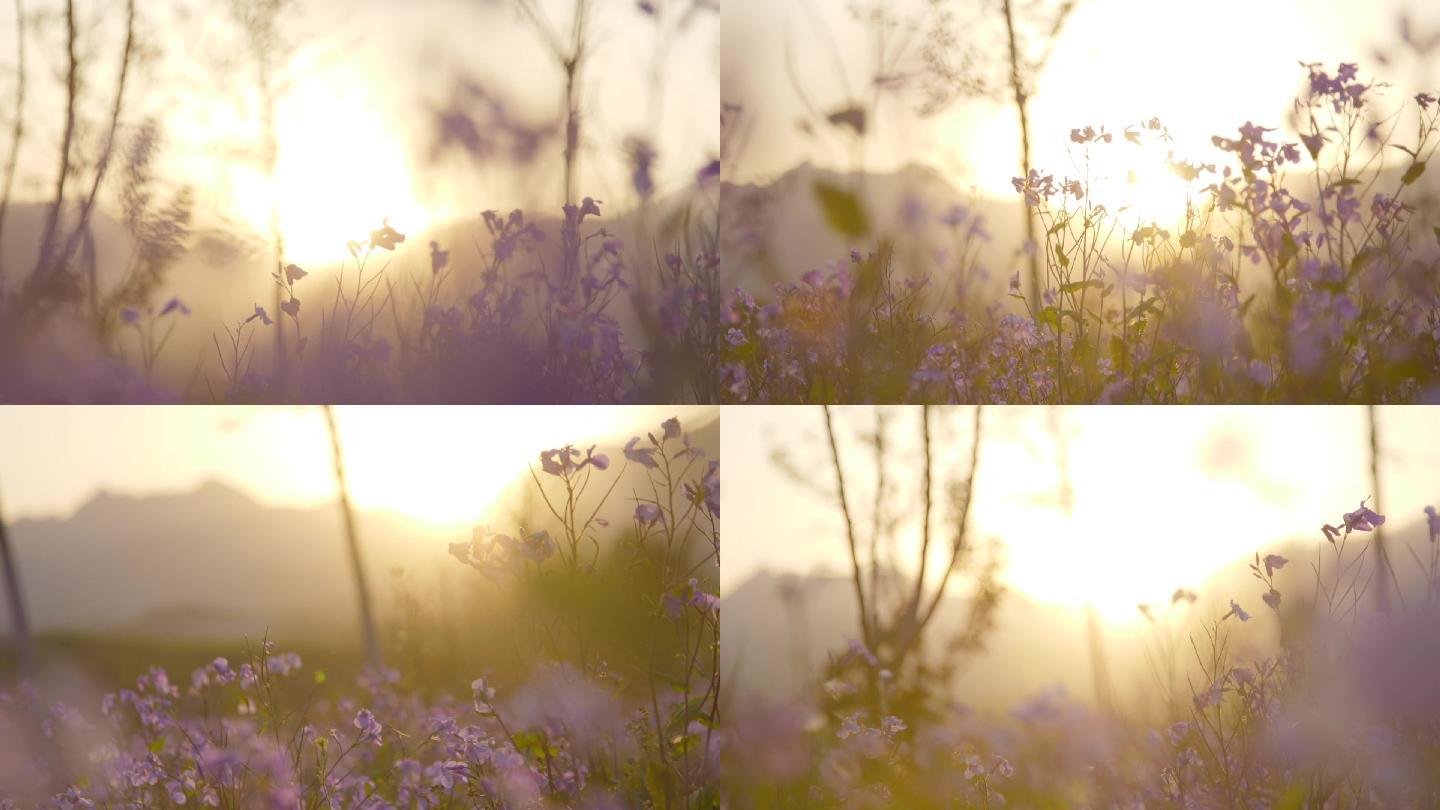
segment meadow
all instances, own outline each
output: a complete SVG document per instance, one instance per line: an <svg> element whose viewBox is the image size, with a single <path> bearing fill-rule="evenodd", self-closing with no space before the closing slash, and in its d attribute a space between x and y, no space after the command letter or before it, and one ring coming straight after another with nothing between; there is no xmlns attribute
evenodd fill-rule
<svg viewBox="0 0 1440 810"><path fill-rule="evenodd" d="M868 437L859 448L837 437L828 415L811 481L834 520L808 518L844 565L824 575L765 576L725 591L727 615L747 617L726 636L729 691L723 713L722 783L729 807L1170 808L1430 807L1439 797L1440 711L1430 686L1440 661L1433 628L1440 605L1440 519L1432 506L1408 515L1381 514L1359 499L1312 518L1305 537L1266 543L1189 588L1160 577L1164 596L1129 607L1128 632L1108 613L1102 624L1094 609L1111 589L1132 593L1138 579L1157 576L1143 561L1075 584L1091 607L1070 613L1005 607L1034 599L1006 575L1005 556L988 543L971 502L995 498L1006 453L994 422L984 442L945 444L942 418L932 418L923 451ZM1137 556L1182 555L1171 529L1147 523L1149 541ZM1228 520L1188 517L1248 538L1262 521L1237 505ZM1046 540L1108 556L1106 538L1076 529ZM753 615L783 605L783 628L768 630ZM1009 698L1008 682L1024 682L1022 698ZM882 457L892 466L876 475L871 464ZM749 598L769 588L771 602ZM1120 477L1105 486L1135 486ZM1145 518L1115 514L1115 523Z"/></svg>
<svg viewBox="0 0 1440 810"><path fill-rule="evenodd" d="M3 33L15 57L5 68L5 154L0 184L0 401L47 403L478 403L714 402L719 317L718 152L711 125L685 117L704 73L703 47L719 10L708 0L641 5L523 0L490 6L440 5L422 12L435 27L448 18L484 31L488 47L456 42L437 54L425 42L429 29L382 37L366 22L385 10L367 7L350 16L342 4L285 0L95 4L20 0ZM621 37L643 44L616 55Z"/></svg>
<svg viewBox="0 0 1440 810"><path fill-rule="evenodd" d="M995 267L977 259L996 224L963 207L908 214L951 234L932 269L902 268L901 257L915 250L903 234L878 234L858 185L816 180L813 191L825 225L855 249L770 290L737 290L726 302L721 378L725 402L1141 403L1428 402L1436 398L1440 219L1425 169L1436 152L1439 109L1433 92L1397 100L1355 63L1302 65L1303 87L1281 127L1247 122L1211 138L1219 159L1189 158L1169 145L1173 136L1159 118L1144 119L1116 131L1083 123L1068 133L1070 165L1035 169L1013 179L1013 190L1023 198L1034 235ZM1162 161L1165 183L1183 183L1183 212L1170 219L1143 204L1147 189L1101 168L1130 165L1147 154ZM985 292L990 277L1008 280L999 298Z"/></svg>
<svg viewBox="0 0 1440 810"><path fill-rule="evenodd" d="M5 807L669 807L718 807L718 676L719 461L707 458L673 418L612 455L565 446L540 452L529 475L542 522L502 532L483 527L448 548L451 566L464 569L477 598L455 629L419 607L399 612L366 651L339 643L307 641L300 653L271 638L254 638L239 647L207 650L198 641L144 642L118 637L59 637L40 647L41 656L77 655L112 690L79 704L66 694L65 678L7 684L0 699L0 793ZM628 525L609 525L605 503L622 499ZM616 491L627 471L645 483L630 492ZM439 644L440 635L458 635L462 646Z"/></svg>

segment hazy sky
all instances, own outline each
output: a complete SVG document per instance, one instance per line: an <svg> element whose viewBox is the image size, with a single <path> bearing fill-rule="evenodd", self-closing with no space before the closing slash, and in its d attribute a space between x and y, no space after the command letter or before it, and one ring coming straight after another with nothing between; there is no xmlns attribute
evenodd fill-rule
<svg viewBox="0 0 1440 810"><path fill-rule="evenodd" d="M277 71L277 182L272 188L255 161L262 133L255 63L246 55L229 11L231 0L155 0L138 4L139 30L149 56L130 78L123 137L147 116L162 122L167 179L194 187L204 214L226 216L255 228L267 228L273 191L293 259L307 263L338 258L346 240L364 236L386 216L405 233L490 208L558 208L562 195L561 141L547 140L533 165L516 167L504 150L480 165L450 153L434 156L436 112L453 105L459 84L472 79L485 88L513 124L535 129L557 123L562 107L563 72L511 0L294 0L294 9L281 22L283 41L274 49ZM591 0L590 62L579 83L582 126L579 193L606 201L612 213L636 203L625 156L625 140L637 134L653 140L657 149L656 184L661 193L682 188L718 150L718 19L715 13L698 13L679 26L692 0L658 2L659 17L645 16L632 0ZM64 60L55 0L33 0L25 5L32 14L49 13L44 25L31 25L26 148L18 194L32 199L50 193L63 118L60 74ZM118 4L81 2L82 50L91 60L81 111L98 121L107 113L123 28ZM9 6L0 12L0 87L7 104L11 97L15 23ZM574 0L536 0L555 27L567 34ZM495 132L481 119L482 136Z"/></svg>
<svg viewBox="0 0 1440 810"><path fill-rule="evenodd" d="M1070 519L1055 505L1060 477L1047 408L987 408L971 537L982 542L996 537L1006 543L1007 582L1039 600L1072 605L1093 601L1104 614L1120 621L1134 616L1136 603L1165 599L1178 586L1196 587L1220 567L1283 539L1319 539L1318 530L1370 495L1368 435L1364 408L1263 406L1230 408L1097 406L1061 410L1058 423L1066 434L1074 509ZM733 589L760 570L844 572L849 557L835 506L799 486L770 460L776 448L787 448L792 459L818 461L802 467L815 484L833 493L834 479L823 446L823 418L818 408L726 408L722 427L729 540L722 570L722 589ZM1423 520L1423 506L1440 502L1440 449L1433 443L1440 413L1430 408L1381 408L1383 510L1400 526ZM960 428L946 455L945 469L968 464L970 408L948 418ZM918 408L898 411L896 441L915 445ZM867 409L841 409L842 436L872 423ZM841 446L856 471L865 469L866 453L851 440Z"/></svg>
<svg viewBox="0 0 1440 810"><path fill-rule="evenodd" d="M279 407L11 407L0 408L0 498L7 519L68 515L100 489L127 494L187 491L210 479L234 485L269 505L307 505L334 498L335 489L328 434L319 408ZM470 407L341 406L336 409L353 499L359 508L393 510L433 524L470 524L485 515L495 496L543 450L568 444L620 443L676 414L683 424L696 424L715 409L701 406L567 407Z"/></svg>
<svg viewBox="0 0 1440 810"><path fill-rule="evenodd" d="M1298 62L1359 62L1364 77L1374 72L1397 85L1391 97L1398 99L1440 84L1440 52L1426 65L1396 46L1397 11L1415 9L1417 37L1429 37L1437 27L1425 4L1396 0L1362 3L1335 0L1079 0L1031 97L1031 125L1035 165L1064 172L1072 166L1066 150L1071 127L1106 124L1113 132L1155 115L1171 128L1179 154L1201 158L1213 133L1231 133L1245 120L1280 127L1306 75ZM797 82L823 113L831 112L865 89L873 68L873 32L849 18L848 8L876 5L825 0L726 0L722 24L725 47L722 84L724 100L746 106L747 147L725 166L730 180L771 179L802 160L851 169L854 155L832 131L805 136L795 124L805 111L794 86ZM1008 194L1019 158L1019 125L1008 95L956 104L929 119L917 116L918 97L887 96L872 124L864 165L873 170L890 170L910 162L927 163L945 172L958 187ZM971 25L959 33L1004 59L1003 30ZM941 5L981 19L998 20L998 0L951 0ZM920 0L897 0L883 5L903 17L931 5ZM1381 67L1371 54L1383 45L1393 64ZM1018 4L1021 8L1058 6L1053 0ZM791 48L795 82L786 70L786 47ZM829 31L838 60L819 31Z"/></svg>

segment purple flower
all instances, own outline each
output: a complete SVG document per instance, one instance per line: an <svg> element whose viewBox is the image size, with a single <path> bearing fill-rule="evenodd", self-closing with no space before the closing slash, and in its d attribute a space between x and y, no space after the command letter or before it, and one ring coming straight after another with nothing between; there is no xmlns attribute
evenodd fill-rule
<svg viewBox="0 0 1440 810"><path fill-rule="evenodd" d="M655 449L651 448L638 448L639 437L632 437L625 446L623 451L627 460L654 470L658 465L654 458Z"/></svg>
<svg viewBox="0 0 1440 810"><path fill-rule="evenodd" d="M1234 600L1230 600L1230 605L1231 611L1225 615L1234 615L1242 622L1248 622L1251 616L1243 610Z"/></svg>
<svg viewBox="0 0 1440 810"><path fill-rule="evenodd" d="M1276 554L1268 554L1263 558L1263 562L1266 569L1267 576L1271 576L1275 570L1280 570L1288 561L1284 556Z"/></svg>
<svg viewBox="0 0 1440 810"><path fill-rule="evenodd" d="M1435 507L1427 505L1424 509L1427 519L1427 523L1431 542L1433 543L1440 534L1440 515L1438 515Z"/></svg>
<svg viewBox="0 0 1440 810"><path fill-rule="evenodd" d="M609 459L606 454L594 454L595 446L592 445L587 451L586 459L584 463L589 464L602 471L608 469L609 465Z"/></svg>
<svg viewBox="0 0 1440 810"><path fill-rule="evenodd" d="M672 417L662 422L663 440L669 440L676 439L681 436L681 427L677 417Z"/></svg>
<svg viewBox="0 0 1440 810"><path fill-rule="evenodd" d="M294 282L307 276L307 272L298 266L292 263L285 267L285 277L288 283L293 285Z"/></svg>
<svg viewBox="0 0 1440 810"><path fill-rule="evenodd" d="M439 764L435 774L435 784L448 791L457 784L468 782L468 766L465 762L450 760Z"/></svg>
<svg viewBox="0 0 1440 810"><path fill-rule="evenodd" d="M369 709L361 709L357 714L353 722L355 726L360 732L359 744L371 743L377 746L382 745L381 736L383 727Z"/></svg>
<svg viewBox="0 0 1440 810"><path fill-rule="evenodd" d="M660 511L657 505L649 503L642 503L637 506L635 512L635 519L643 525L649 525L653 524L660 519Z"/></svg>
<svg viewBox="0 0 1440 810"><path fill-rule="evenodd" d="M485 677L474 679L471 684L473 704L476 712L483 714L490 714L494 713L493 701L496 693L494 688L489 686Z"/></svg>
<svg viewBox="0 0 1440 810"><path fill-rule="evenodd" d="M120 312L120 317L123 322L128 325L136 325L140 319L141 315L140 311L133 307L125 307Z"/></svg>
<svg viewBox="0 0 1440 810"><path fill-rule="evenodd" d="M164 306L158 316L163 317L174 311L178 311L183 315L189 315L191 312L190 308L182 302L176 297L171 297Z"/></svg>
<svg viewBox="0 0 1440 810"><path fill-rule="evenodd" d="M1366 507L1363 500L1358 509L1344 515L1343 519L1345 528L1351 531L1371 531L1376 527L1383 525L1386 519L1383 515L1378 514Z"/></svg>

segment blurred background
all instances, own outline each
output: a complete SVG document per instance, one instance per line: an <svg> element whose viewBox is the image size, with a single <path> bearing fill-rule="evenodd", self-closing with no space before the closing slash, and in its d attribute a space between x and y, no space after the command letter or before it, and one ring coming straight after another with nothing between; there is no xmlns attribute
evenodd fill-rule
<svg viewBox="0 0 1440 810"><path fill-rule="evenodd" d="M221 654L236 659L268 638L340 673L355 671L366 658L360 598L339 491L330 429L323 408L11 407L0 410L0 506L24 605L37 645L37 679L62 694L112 688L157 664L182 673ZM599 514L610 526L599 530L598 576L563 598L598 601L597 622L612 632L613 665L622 670L653 605L640 604L631 574L611 567L611 552L633 538L634 494L649 491L643 468L624 462L623 445L674 415L710 460L719 459L719 410L705 407L338 408L332 412L380 656L419 689L460 690L481 672L511 684L527 676L544 645L522 618L531 600L556 600L556 593L508 587L456 561L447 545L468 541L479 524L512 536L555 527L536 487L540 451L570 444L610 456L611 467L597 476L581 502L598 508L607 487L614 487ZM13 677L17 666L11 592L6 588L0 673ZM556 479L540 475L553 499Z"/></svg>
<svg viewBox="0 0 1440 810"><path fill-rule="evenodd" d="M1185 672L1189 635L1229 611L1232 599L1250 614L1271 614L1248 567L1257 554L1281 553L1292 562L1275 575L1292 619L1313 596L1313 565L1320 551L1333 555L1320 529L1365 502L1389 518L1379 533L1356 535L1347 556L1388 554L1397 576L1369 579L1366 608L1395 610L1424 588L1413 551L1428 558L1431 546L1424 508L1440 499L1440 453L1428 439L1439 417L1432 408L1265 407L984 407L977 423L973 407L931 408L924 423L920 407L836 407L829 410L857 548L855 573L823 409L753 406L726 409L723 442L731 475L726 496L733 537L722 570L722 654L733 693L792 700L810 692L861 633L855 590L857 576L881 622L874 644L904 646L911 591L921 566L927 468L931 527L921 608L934 596L938 608L924 633L924 657L945 696L971 707L1000 709L1058 688L1092 706L1120 702L1132 713L1144 713L1162 649ZM1280 624L1295 630L1289 619L1231 624L1237 661L1274 650ZM944 576L956 536L965 538L952 576Z"/></svg>

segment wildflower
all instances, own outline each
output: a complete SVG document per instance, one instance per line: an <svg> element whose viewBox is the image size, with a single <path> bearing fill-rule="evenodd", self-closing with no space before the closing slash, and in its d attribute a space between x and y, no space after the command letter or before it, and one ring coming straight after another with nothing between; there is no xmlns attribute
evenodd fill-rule
<svg viewBox="0 0 1440 810"><path fill-rule="evenodd" d="M163 317L175 311L179 311L183 315L188 316L191 312L190 308L186 305L177 297L172 297L164 306L158 316Z"/></svg>
<svg viewBox="0 0 1440 810"><path fill-rule="evenodd" d="M1209 688L1193 697L1193 702L1197 711L1203 712L1208 709L1219 706L1223 700L1224 694L1224 689L1222 681L1216 681Z"/></svg>
<svg viewBox="0 0 1440 810"><path fill-rule="evenodd" d="M268 326L274 323L264 308L257 304L254 309L254 313L243 322L248 323L258 318L264 326Z"/></svg>
<svg viewBox="0 0 1440 810"><path fill-rule="evenodd" d="M1424 508L1427 519L1427 524L1429 532L1430 540L1433 544L1440 533L1440 515L1438 515L1435 507L1428 505Z"/></svg>
<svg viewBox="0 0 1440 810"><path fill-rule="evenodd" d="M1417 94L1414 98L1417 103L1420 107L1422 111L1428 110L1429 106L1436 102L1436 96L1425 92Z"/></svg>
<svg viewBox="0 0 1440 810"><path fill-rule="evenodd" d="M300 299L292 297L287 301L281 303L280 308L282 312L289 315L293 318L298 319L298 313L300 309Z"/></svg>
<svg viewBox="0 0 1440 810"><path fill-rule="evenodd" d="M547 450L540 452L540 460L543 473L559 477L574 470L579 466L574 460L579 458L579 451L569 445L562 448Z"/></svg>
<svg viewBox="0 0 1440 810"><path fill-rule="evenodd" d="M382 726L369 709L361 709L357 714L353 722L356 728L360 730L359 743L372 743L379 747L382 743L381 738Z"/></svg>
<svg viewBox="0 0 1440 810"><path fill-rule="evenodd" d="M529 535L522 527L521 532L521 544L522 550L526 557L537 563L544 562L556 552L556 544L547 531L543 530Z"/></svg>
<svg viewBox="0 0 1440 810"><path fill-rule="evenodd" d="M1009 281L1009 293L1012 295L1018 295L1020 292L1020 274L1017 270L1011 277Z"/></svg>
<svg viewBox="0 0 1440 810"><path fill-rule="evenodd" d="M121 321L128 325L136 325L140 319L141 314L138 309L131 307L126 307L121 310L120 315Z"/></svg>
<svg viewBox="0 0 1440 810"><path fill-rule="evenodd" d="M996 756L994 760L994 764L991 769L991 774L997 774L1002 777L1009 778L1013 776L1014 768L1007 758L1000 756Z"/></svg>
<svg viewBox="0 0 1440 810"><path fill-rule="evenodd" d="M1344 515L1343 520L1346 531L1361 531L1368 532L1385 523L1385 518L1366 507L1363 500L1358 509Z"/></svg>
<svg viewBox="0 0 1440 810"><path fill-rule="evenodd" d="M307 276L307 272L298 266L292 263L287 265L284 270L287 283L291 284Z"/></svg>
<svg viewBox="0 0 1440 810"><path fill-rule="evenodd" d="M489 686L485 677L474 679L471 684L473 704L476 712L482 714L494 714L493 702L496 692L494 688Z"/></svg>
<svg viewBox="0 0 1440 810"><path fill-rule="evenodd" d="M441 250L438 242L433 240L429 242L432 270L432 275L438 274L448 264L449 250Z"/></svg>
<svg viewBox="0 0 1440 810"><path fill-rule="evenodd" d="M679 438L681 434L681 429L679 421L675 416L662 422L663 435L663 439L668 440Z"/></svg>
<svg viewBox="0 0 1440 810"><path fill-rule="evenodd" d="M652 173L657 154L653 145L646 139L639 137L627 138L626 151L631 164L632 174L632 186L640 198L645 199L649 198L654 190L654 185Z"/></svg>
<svg viewBox="0 0 1440 810"><path fill-rule="evenodd" d="M1275 611L1279 610L1281 599L1281 594L1272 587L1268 592L1262 595L1263 601Z"/></svg>
<svg viewBox="0 0 1440 810"><path fill-rule="evenodd" d="M1193 591L1183 588L1177 588L1172 595L1171 601L1172 605L1182 600L1186 601L1193 604L1198 599L1198 595Z"/></svg>
<svg viewBox="0 0 1440 810"><path fill-rule="evenodd" d="M1169 727L1168 732L1169 738L1172 744L1177 746L1188 736L1190 729L1189 723L1185 722L1177 722Z"/></svg>
<svg viewBox="0 0 1440 810"><path fill-rule="evenodd" d="M1243 610L1233 599L1230 602L1231 611L1225 615L1228 616L1233 614L1242 622L1248 622L1251 616Z"/></svg>
<svg viewBox="0 0 1440 810"><path fill-rule="evenodd" d="M582 465L588 464L601 471L608 469L609 465L609 459L606 454L594 454L595 446L592 445L587 451L585 460Z"/></svg>
<svg viewBox="0 0 1440 810"><path fill-rule="evenodd" d="M396 248L397 244L405 241L405 235L398 232L389 225L388 218L382 221L382 228L371 232L370 241L372 246L386 249L393 252Z"/></svg>
<svg viewBox="0 0 1440 810"><path fill-rule="evenodd" d="M637 521L643 525L649 525L653 524L660 519L660 510L655 504L643 503L637 506L635 512L635 517Z"/></svg>
<svg viewBox="0 0 1440 810"><path fill-rule="evenodd" d="M658 465L654 458L655 450L651 448L638 448L639 437L632 437L625 446L623 451L627 460L633 462L650 469L657 469Z"/></svg>
<svg viewBox="0 0 1440 810"><path fill-rule="evenodd" d="M1289 561L1281 555L1275 554L1267 554L1263 560L1264 565L1266 569L1267 576L1272 576L1274 571L1283 568Z"/></svg>

